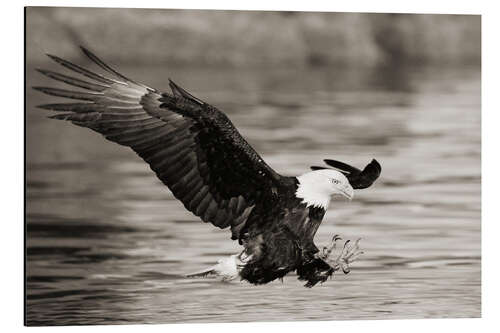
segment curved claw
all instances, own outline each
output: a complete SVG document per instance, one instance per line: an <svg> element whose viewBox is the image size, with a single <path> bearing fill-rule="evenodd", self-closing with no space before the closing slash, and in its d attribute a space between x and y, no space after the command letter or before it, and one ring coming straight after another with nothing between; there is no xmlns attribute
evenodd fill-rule
<svg viewBox="0 0 500 333"><path fill-rule="evenodd" d="M335 234L332 238L331 242L329 246L324 246L322 250L322 256L324 259L328 258L333 250L336 249L337 244L336 243L337 241L343 239L337 234Z"/></svg>
<svg viewBox="0 0 500 333"><path fill-rule="evenodd" d="M332 242L335 242L342 239L338 234L335 234L332 238Z"/></svg>

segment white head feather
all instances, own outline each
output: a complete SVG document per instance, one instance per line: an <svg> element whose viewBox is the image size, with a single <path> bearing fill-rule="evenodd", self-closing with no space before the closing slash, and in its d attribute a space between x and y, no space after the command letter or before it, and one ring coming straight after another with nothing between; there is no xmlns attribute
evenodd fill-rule
<svg viewBox="0 0 500 333"><path fill-rule="evenodd" d="M322 169L309 172L297 177L299 184L296 193L296 197L300 198L309 206L313 206L322 208L326 210L328 207L332 196L342 196L352 200L354 193L353 189L345 175L336 170L330 169Z"/></svg>

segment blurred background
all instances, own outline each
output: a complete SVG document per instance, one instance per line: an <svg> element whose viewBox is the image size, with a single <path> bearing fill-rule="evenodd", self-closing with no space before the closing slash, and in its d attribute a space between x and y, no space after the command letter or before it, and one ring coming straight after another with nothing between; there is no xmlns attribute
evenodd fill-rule
<svg viewBox="0 0 500 333"><path fill-rule="evenodd" d="M44 61L40 51L48 51L72 57L80 56L75 44L94 46L102 56L115 62L133 64L196 65L233 67L248 66L315 66L338 65L369 66L384 64L392 66L404 64L433 65L476 65L480 63L480 16L463 15L374 14L348 13L224 11L132 9L58 8L27 8L28 49L27 58L30 62Z"/></svg>
<svg viewBox="0 0 500 333"><path fill-rule="evenodd" d="M26 8L27 313L27 325L44 325L303 320L475 317L481 316L481 219L481 16L439 15L116 9ZM365 253L349 275L336 275L332 281L308 290L292 275L264 286L183 278L183 274L201 269L240 250L229 238L229 232L202 223L181 205L132 151L107 141L92 131L47 118L51 113L34 106L59 101L28 88L32 86L65 87L35 72L37 67L69 73L44 55L54 54L95 71L100 70L82 55L77 45L85 45L125 75L153 87L167 90L169 77L201 99L225 111L243 135L275 170L285 175L299 175L328 157L362 167L374 157L382 163L382 176L372 188L357 192L352 202L333 202L314 240L321 247L336 233L347 239L361 238Z"/></svg>

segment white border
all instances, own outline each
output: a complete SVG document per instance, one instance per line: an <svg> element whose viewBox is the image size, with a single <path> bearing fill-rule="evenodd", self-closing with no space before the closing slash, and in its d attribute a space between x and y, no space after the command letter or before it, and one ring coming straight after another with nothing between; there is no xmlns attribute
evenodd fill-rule
<svg viewBox="0 0 500 333"><path fill-rule="evenodd" d="M234 2L236 1L212 0L208 1L194 0L171 1L149 0L143 0L139 1L133 0L89 0L85 1L75 0L59 0L43 1L31 0L24 3L33 6L73 6L96 7L146 8L176 8L199 9L224 9L247 10L281 10L304 11L322 11L355 12L430 13L463 14L481 14L481 8L485 8L485 1L431 1L427 0L413 1L410 3L383 0L371 1L315 1L315 0L295 2L280 0L265 1L261 0Z"/></svg>
<svg viewBox="0 0 500 333"><path fill-rule="evenodd" d="M210 0L206 2L189 0L177 1L153 1L149 0L133 1L90 0L84 1L34 1L4 2L2 9L2 108L1 112L2 174L2 200L1 265L2 269L1 326L5 329L47 331L111 331L130 332L139 330L158 331L172 330L178 332L202 331L211 332L248 332L258 330L280 330L288 332L333 330L355 332L412 332L453 330L454 332L491 331L500 326L498 317L500 306L498 299L500 294L498 285L500 281L498 265L500 253L498 243L500 217L496 208L500 199L498 194L500 165L498 144L499 140L500 109L498 100L500 55L498 34L500 18L494 1L435 1L420 0L416 1L304 1L292 5L285 1L244 1L238 4L231 1ZM208 324L109 326L45 328L22 328L22 312L23 264L22 241L23 199L22 195L23 163L23 55L23 5L38 6L67 6L173 8L283 10L372 12L436 13L483 14L483 150L483 243L483 319L359 321L268 323L230 324Z"/></svg>

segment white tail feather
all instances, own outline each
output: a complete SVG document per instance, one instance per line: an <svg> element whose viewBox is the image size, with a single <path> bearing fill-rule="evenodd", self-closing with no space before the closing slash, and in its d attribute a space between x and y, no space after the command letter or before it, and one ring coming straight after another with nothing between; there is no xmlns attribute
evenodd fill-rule
<svg viewBox="0 0 500 333"><path fill-rule="evenodd" d="M214 269L212 268L215 266L213 266L209 268L204 270L195 272L188 274L184 275L187 277L207 277L207 276L216 274Z"/></svg>
<svg viewBox="0 0 500 333"><path fill-rule="evenodd" d="M206 277L212 275L221 276L223 281L229 281L234 279L238 277L241 266L243 264L238 255L232 255L227 258L220 259L217 264L206 269L197 272L191 273L186 275L186 277Z"/></svg>

